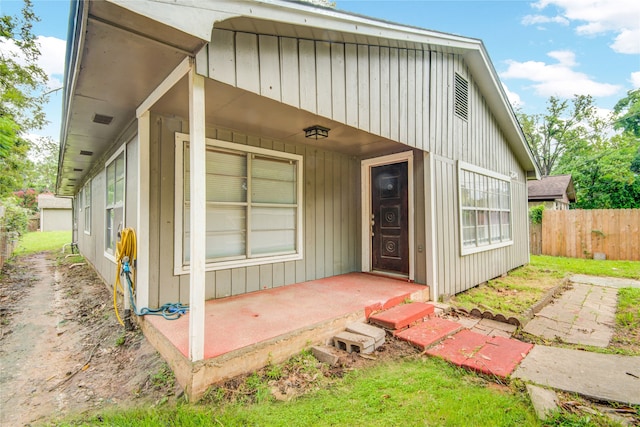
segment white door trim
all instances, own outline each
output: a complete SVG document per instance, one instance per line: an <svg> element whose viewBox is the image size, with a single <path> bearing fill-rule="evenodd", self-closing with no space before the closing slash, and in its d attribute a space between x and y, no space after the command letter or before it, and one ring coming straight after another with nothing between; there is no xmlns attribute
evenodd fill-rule
<svg viewBox="0 0 640 427"><path fill-rule="evenodd" d="M408 232L409 244L409 280L413 281L415 277L415 266L414 259L415 255L414 198L413 153L411 150L399 153L370 159L361 160L361 210L362 214L361 219L362 253L362 272L368 272L372 271L371 224L371 167L404 162L406 161L408 166L408 218L409 228Z"/></svg>

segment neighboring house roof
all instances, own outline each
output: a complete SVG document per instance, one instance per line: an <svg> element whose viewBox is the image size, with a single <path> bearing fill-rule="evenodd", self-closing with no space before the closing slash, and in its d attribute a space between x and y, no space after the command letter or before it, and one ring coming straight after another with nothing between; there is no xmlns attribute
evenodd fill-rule
<svg viewBox="0 0 640 427"><path fill-rule="evenodd" d="M301 2L274 0L239 1L235 0L181 0L165 1L143 0L107 0L103 1L73 1L67 46L60 156L56 190L59 195L74 195L87 173L135 118L136 109L176 67L187 56L196 57L196 66L205 63L197 60L208 53L201 48L211 41L214 28L262 35L401 48L460 55L481 92L515 156L529 178L538 177L539 173L527 143L495 69L481 40L387 22Z"/></svg>
<svg viewBox="0 0 640 427"><path fill-rule="evenodd" d="M72 200L69 198L62 198L56 197L52 194L40 194L38 197L38 209L72 209Z"/></svg>
<svg viewBox="0 0 640 427"><path fill-rule="evenodd" d="M571 174L565 175L548 176L536 181L530 181L527 183L528 187L528 200L533 201L555 200L563 198L566 193L569 202L575 202L576 198L574 186Z"/></svg>

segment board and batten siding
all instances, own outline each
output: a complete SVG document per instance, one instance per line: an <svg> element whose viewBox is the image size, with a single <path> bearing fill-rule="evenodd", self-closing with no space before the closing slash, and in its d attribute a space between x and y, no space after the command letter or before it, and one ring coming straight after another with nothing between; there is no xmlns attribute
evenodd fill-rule
<svg viewBox="0 0 640 427"><path fill-rule="evenodd" d="M303 155L303 170L304 258L299 260L211 271L206 272L205 299L221 298L360 270L359 205L357 201L359 196L360 164L352 157L303 145L295 145L221 129L207 128L207 138L260 147L272 150ZM154 307L167 302L189 301L189 274L174 275L174 200L175 132L188 133L188 122L174 117L165 117L155 114L151 118L150 165L150 281L150 306Z"/></svg>
<svg viewBox="0 0 640 427"><path fill-rule="evenodd" d="M428 131L430 78L430 53L418 49L308 40L214 29L208 51L207 77L237 87L386 138L423 150L430 150L423 142Z"/></svg>
<svg viewBox="0 0 640 427"><path fill-rule="evenodd" d="M137 164L138 148L137 137L130 132L126 132L128 142L117 144L102 157L90 173L91 197L91 234L85 234L85 227L84 206L78 210L77 225L77 242L80 252L93 267L101 278L111 287L115 283L117 266L113 261L106 257L104 253L106 222L105 204L106 200L106 177L105 162L125 144L126 167L125 184L125 227L137 228L137 190L138 186L137 173ZM75 194L76 207L81 200L80 193ZM82 192L84 185L78 189Z"/></svg>

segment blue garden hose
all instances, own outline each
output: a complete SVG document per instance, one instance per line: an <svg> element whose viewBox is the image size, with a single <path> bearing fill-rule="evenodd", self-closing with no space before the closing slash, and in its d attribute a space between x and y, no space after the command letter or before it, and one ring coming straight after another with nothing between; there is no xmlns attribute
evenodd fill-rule
<svg viewBox="0 0 640 427"><path fill-rule="evenodd" d="M134 314L138 316L153 315L161 316L168 320L176 320L188 312L189 308L188 306L181 303L167 303L156 309L144 307L139 310L136 306L134 299L132 281L130 276L131 274L131 269L129 263L129 258L125 256L122 261L122 270L121 274L124 274L129 288L130 303L133 310Z"/></svg>

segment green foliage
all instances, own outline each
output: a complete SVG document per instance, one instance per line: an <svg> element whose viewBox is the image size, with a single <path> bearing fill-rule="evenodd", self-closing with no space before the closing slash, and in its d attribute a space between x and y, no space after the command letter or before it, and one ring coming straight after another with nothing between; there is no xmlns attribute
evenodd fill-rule
<svg viewBox="0 0 640 427"><path fill-rule="evenodd" d="M0 205L4 207L5 210L3 219L1 220L5 231L13 233L18 236L22 236L27 231L28 219L30 215L30 211L20 206L16 198L10 197L0 201Z"/></svg>
<svg viewBox="0 0 640 427"><path fill-rule="evenodd" d="M547 271L557 272L563 275L570 274L584 274L588 275L640 279L640 261L626 261L600 260L573 258L556 257L540 255L538 256L532 255L530 265L541 269Z"/></svg>
<svg viewBox="0 0 640 427"><path fill-rule="evenodd" d="M614 123L614 129L621 129L626 133L630 133L636 137L640 137L640 89L635 89L627 92L627 96L618 101L618 102L614 107L614 113L616 116Z"/></svg>
<svg viewBox="0 0 640 427"><path fill-rule="evenodd" d="M285 426L386 425L421 426L425 425L532 426L540 425L526 396L519 391L506 387L499 389L477 375L452 366L443 361L433 358L416 358L395 363L381 364L366 370L352 372L339 384L329 389L324 389L289 402L277 402L266 400L251 404L243 403L222 406L210 403L205 406L190 404L114 411L110 409L90 418L84 416L80 421L82 425L141 426L177 425L185 426L236 425ZM77 425L72 421L60 425Z"/></svg>
<svg viewBox="0 0 640 427"><path fill-rule="evenodd" d="M39 19L33 13L31 0L24 0L24 6L20 16L11 16L3 15L0 20L0 38L8 49L0 54L0 170L4 171L0 177L0 197L5 197L16 190L26 188L23 170L30 164L27 155L30 144L23 136L30 130L41 128L46 121L42 107L46 100L45 87L47 76L37 63L40 53L36 38L32 31L32 24Z"/></svg>
<svg viewBox="0 0 640 427"><path fill-rule="evenodd" d="M602 130L602 123L597 119L592 97L587 95L577 95L570 101L551 96L547 103L547 110L545 114L529 115L521 112L517 114L527 141L543 176L548 176L552 174L557 163L567 150L587 139L592 132Z"/></svg>
<svg viewBox="0 0 640 427"><path fill-rule="evenodd" d="M532 224L540 224L542 223L543 213L545 209L544 203L539 205L530 207L529 210L529 218Z"/></svg>
<svg viewBox="0 0 640 427"><path fill-rule="evenodd" d="M20 242L14 252L14 255L20 255L45 251L61 250L62 246L72 241L72 231L51 231L49 232L33 232L27 233L22 237Z"/></svg>

